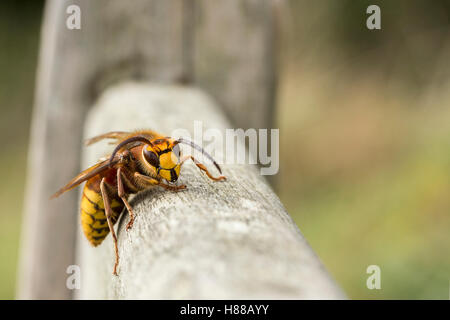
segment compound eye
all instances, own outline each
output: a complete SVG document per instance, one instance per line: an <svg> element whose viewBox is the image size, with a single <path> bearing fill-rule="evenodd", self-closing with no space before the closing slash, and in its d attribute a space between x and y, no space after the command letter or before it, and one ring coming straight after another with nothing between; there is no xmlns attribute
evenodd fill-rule
<svg viewBox="0 0 450 320"><path fill-rule="evenodd" d="M176 157L178 161L180 157L180 146L177 144L173 147L172 152Z"/></svg>
<svg viewBox="0 0 450 320"><path fill-rule="evenodd" d="M147 162L156 168L157 168L160 166L159 159L158 155L152 151L147 150L147 148L145 148L144 151L144 156Z"/></svg>

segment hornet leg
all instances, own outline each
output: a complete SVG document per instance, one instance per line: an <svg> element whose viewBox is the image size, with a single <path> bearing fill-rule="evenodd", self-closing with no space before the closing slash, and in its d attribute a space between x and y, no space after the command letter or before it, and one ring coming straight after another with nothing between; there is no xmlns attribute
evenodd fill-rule
<svg viewBox="0 0 450 320"><path fill-rule="evenodd" d="M122 178L122 168L117 169L117 177L118 191L118 195L122 200L126 207L128 211L130 216L130 220L126 227L127 232L132 227L134 222L135 216L134 212L131 206L128 202L123 183Z"/></svg>
<svg viewBox="0 0 450 320"><path fill-rule="evenodd" d="M226 180L226 177L224 176L215 177L208 171L206 167L192 156L185 156L181 161L181 166L186 160L191 159L200 170L204 171L209 178L215 181Z"/></svg>
<svg viewBox="0 0 450 320"><path fill-rule="evenodd" d="M174 186L165 184L158 180L148 176L143 175L135 171L134 176L136 180L136 181L142 185L147 186L160 186L168 190L175 191L186 189L186 185Z"/></svg>
<svg viewBox="0 0 450 320"><path fill-rule="evenodd" d="M105 208L105 212L108 224L111 234L113 238L115 250L115 258L116 256L113 272L114 275L117 275L117 268L119 260L119 254L118 250L117 239L114 229L112 219L112 210L110 206L110 202L107 190L106 189L105 182L105 178L103 178L100 185L101 192Z"/></svg>

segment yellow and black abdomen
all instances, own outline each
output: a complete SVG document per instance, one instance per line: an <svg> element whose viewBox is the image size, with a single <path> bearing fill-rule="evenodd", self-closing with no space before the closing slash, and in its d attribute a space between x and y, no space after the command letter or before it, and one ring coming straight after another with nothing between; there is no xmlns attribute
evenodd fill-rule
<svg viewBox="0 0 450 320"><path fill-rule="evenodd" d="M105 213L105 208L100 189L100 184L101 178L97 176L89 179L84 187L81 203L81 223L83 231L86 237L93 246L97 246L103 241L110 231L109 228ZM123 209L124 205L122 201L114 196L110 196L110 204L112 211L112 216L111 218L113 225L116 223Z"/></svg>

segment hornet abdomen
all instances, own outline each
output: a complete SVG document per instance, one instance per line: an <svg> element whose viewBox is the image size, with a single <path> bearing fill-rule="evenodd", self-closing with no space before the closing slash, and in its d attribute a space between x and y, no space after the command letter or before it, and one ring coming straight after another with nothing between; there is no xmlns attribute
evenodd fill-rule
<svg viewBox="0 0 450 320"><path fill-rule="evenodd" d="M81 223L84 234L90 243L94 246L100 245L110 231L105 213L105 208L100 188L102 176L98 175L88 180L84 187L81 203ZM112 211L112 215L111 220L114 225L117 221L124 207L123 203L117 195L109 194L110 204Z"/></svg>

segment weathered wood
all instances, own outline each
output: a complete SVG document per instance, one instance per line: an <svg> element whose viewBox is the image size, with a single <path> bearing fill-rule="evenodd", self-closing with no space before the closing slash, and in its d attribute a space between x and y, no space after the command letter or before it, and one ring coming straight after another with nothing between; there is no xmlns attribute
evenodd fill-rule
<svg viewBox="0 0 450 320"><path fill-rule="evenodd" d="M162 82L171 82L182 77L184 72L183 43L181 35L183 34L182 0L160 1L134 1L132 6L126 1L90 1L54 0L47 3L45 13L36 90L36 99L32 125L25 212L19 280L18 297L39 299L50 298L71 298L71 292L66 287L66 268L74 263L75 230L78 200L75 193L65 195L53 201L49 201L49 196L78 173L80 166L79 150L81 146L82 130L85 114L96 95L103 87L122 79L150 79ZM82 19L81 30L70 30L66 28L66 8L74 3L80 6Z"/></svg>
<svg viewBox="0 0 450 320"><path fill-rule="evenodd" d="M241 128L271 128L273 124L274 104L276 80L277 22L274 8L277 1L269 0L242 0L220 1L201 0L195 2L194 47L193 61L195 68L194 75L195 83L212 95L220 104L234 125Z"/></svg>
<svg viewBox="0 0 450 320"><path fill-rule="evenodd" d="M100 93L112 84L131 79L164 83L192 83L204 88L219 100L221 108L235 121L234 127L271 127L275 75L273 57L273 21L271 17L271 1L238 0L219 2L213 7L209 1L167 0L135 0L131 2L120 0L48 0L45 11L31 135L18 291L18 298L71 298L72 294L66 287L66 268L74 263L75 239L74 227L77 223L77 195L71 192L53 201L48 199L51 194L80 171L79 152L86 113ZM81 30L70 30L66 28L67 9L68 5L78 5L81 10ZM164 115L170 115L172 111L166 109Z"/></svg>
<svg viewBox="0 0 450 320"><path fill-rule="evenodd" d="M79 261L82 283L77 298L168 299L270 299L285 298L289 299L342 298L342 293L334 284L284 208L255 166L233 164L223 165L223 171L229 180L225 182L213 182L204 175L191 163L187 163L181 170L180 182L187 185L189 189L179 192L169 192L158 188L139 193L131 202L136 214L134 228L128 232L124 229L129 216L123 216L118 228L120 260L117 277L111 274L114 261L113 245L110 234L98 248L91 247L80 232ZM203 121L204 129L213 128L223 131L231 126L215 103L200 90L187 87L132 83L127 83L108 89L101 97L89 114L85 129L85 138L112 130L132 130L138 128L151 128L169 135L174 129L185 128L192 134L194 121ZM84 168L91 165L98 159L111 151L112 146L105 142L85 149L83 159Z"/></svg>

